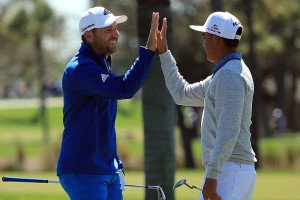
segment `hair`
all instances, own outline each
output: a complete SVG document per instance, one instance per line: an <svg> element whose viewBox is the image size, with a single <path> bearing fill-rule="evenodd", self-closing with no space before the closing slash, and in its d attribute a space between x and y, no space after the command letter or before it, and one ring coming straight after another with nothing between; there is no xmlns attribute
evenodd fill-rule
<svg viewBox="0 0 300 200"><path fill-rule="evenodd" d="M237 48L239 44L239 40L237 39L229 39L223 38L223 40L226 46L232 48ZM237 31L236 30L236 35L242 35L242 27L239 27Z"/></svg>
<svg viewBox="0 0 300 200"><path fill-rule="evenodd" d="M87 44L87 42L84 36L84 33L81 37L82 42L86 44Z"/></svg>
<svg viewBox="0 0 300 200"><path fill-rule="evenodd" d="M84 35L84 33L81 37L82 42L86 44L87 44L87 41ZM95 33L95 29L91 29L93 30L89 30L92 31L94 33Z"/></svg>

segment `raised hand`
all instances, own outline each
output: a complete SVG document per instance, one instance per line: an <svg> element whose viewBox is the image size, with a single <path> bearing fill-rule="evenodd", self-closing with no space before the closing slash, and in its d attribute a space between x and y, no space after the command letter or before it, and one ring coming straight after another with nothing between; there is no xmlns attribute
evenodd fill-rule
<svg viewBox="0 0 300 200"><path fill-rule="evenodd" d="M153 12L152 15L151 28L149 33L148 40L146 46L146 48L151 49L149 50L155 51L157 48L157 36L159 21L159 13L157 12Z"/></svg>
<svg viewBox="0 0 300 200"><path fill-rule="evenodd" d="M167 37L167 18L165 18L164 17L162 26L161 31L157 31L157 47L158 51L160 54L165 53L168 49L167 40L166 35Z"/></svg>

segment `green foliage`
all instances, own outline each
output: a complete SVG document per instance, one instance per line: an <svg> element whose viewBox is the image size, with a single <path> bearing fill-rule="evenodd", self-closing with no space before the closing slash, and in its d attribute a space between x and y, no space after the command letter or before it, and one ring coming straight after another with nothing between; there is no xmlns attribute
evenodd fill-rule
<svg viewBox="0 0 300 200"><path fill-rule="evenodd" d="M46 25L53 17L53 11L47 3L43 1L37 1L36 5L35 3L35 8L33 13L33 17L36 18L37 21L39 21L39 24L44 25Z"/></svg>
<svg viewBox="0 0 300 200"><path fill-rule="evenodd" d="M262 163L263 167L282 168L299 168L300 160L300 138L299 136L291 135L289 137L287 133L285 136L273 138L264 138L260 140Z"/></svg>
<svg viewBox="0 0 300 200"><path fill-rule="evenodd" d="M54 36L58 34L62 29L64 19L60 16L56 16L54 11L46 2L42 0L38 0L34 5L34 9L31 13L30 12L31 16L32 27L35 32L40 31L44 35L50 35Z"/></svg>
<svg viewBox="0 0 300 200"><path fill-rule="evenodd" d="M19 36L19 38L24 40L25 39L28 37L29 33L29 26L28 28L29 22L29 18L28 14L24 8L23 8L21 9L20 9L8 25L9 30L14 34Z"/></svg>
<svg viewBox="0 0 300 200"><path fill-rule="evenodd" d="M32 90L34 95L39 87L39 81L41 77L36 68L39 63L37 62L38 55L42 50L45 54L44 59L46 76L45 80L49 80L53 79L53 74L57 74L56 72L61 69L58 64L58 55L53 53L57 51L55 50L46 48L45 42L43 42L46 37L49 41L52 39L58 40L62 32L64 24L64 18L57 15L51 7L47 4L45 0L29 0L27 1L12 1L9 3L0 2L1 7L3 4L3 11L0 16L0 40L2 46L0 56L0 69L4 72L0 74L0 81L1 79L0 90L5 87L10 88L14 85L18 85L18 81L28 87L27 90ZM41 49L37 49L37 39L40 39ZM58 78L55 75L55 80Z"/></svg>

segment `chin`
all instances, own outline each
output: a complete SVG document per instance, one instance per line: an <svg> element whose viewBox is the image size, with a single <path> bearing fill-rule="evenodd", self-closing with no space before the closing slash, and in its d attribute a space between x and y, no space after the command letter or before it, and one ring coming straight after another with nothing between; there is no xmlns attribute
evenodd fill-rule
<svg viewBox="0 0 300 200"><path fill-rule="evenodd" d="M117 49L115 48L109 48L111 49L107 49L107 54L111 55L116 52Z"/></svg>
<svg viewBox="0 0 300 200"><path fill-rule="evenodd" d="M114 49L110 52L112 54L116 52L118 50L116 48Z"/></svg>
<svg viewBox="0 0 300 200"><path fill-rule="evenodd" d="M207 56L207 60L210 62L214 62L213 59L212 59Z"/></svg>

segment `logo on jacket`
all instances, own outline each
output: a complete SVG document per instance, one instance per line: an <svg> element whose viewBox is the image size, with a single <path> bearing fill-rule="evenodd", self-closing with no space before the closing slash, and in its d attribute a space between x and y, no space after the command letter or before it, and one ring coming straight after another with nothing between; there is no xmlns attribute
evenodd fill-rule
<svg viewBox="0 0 300 200"><path fill-rule="evenodd" d="M103 83L105 83L105 82L109 76L108 74L101 74L101 78Z"/></svg>

